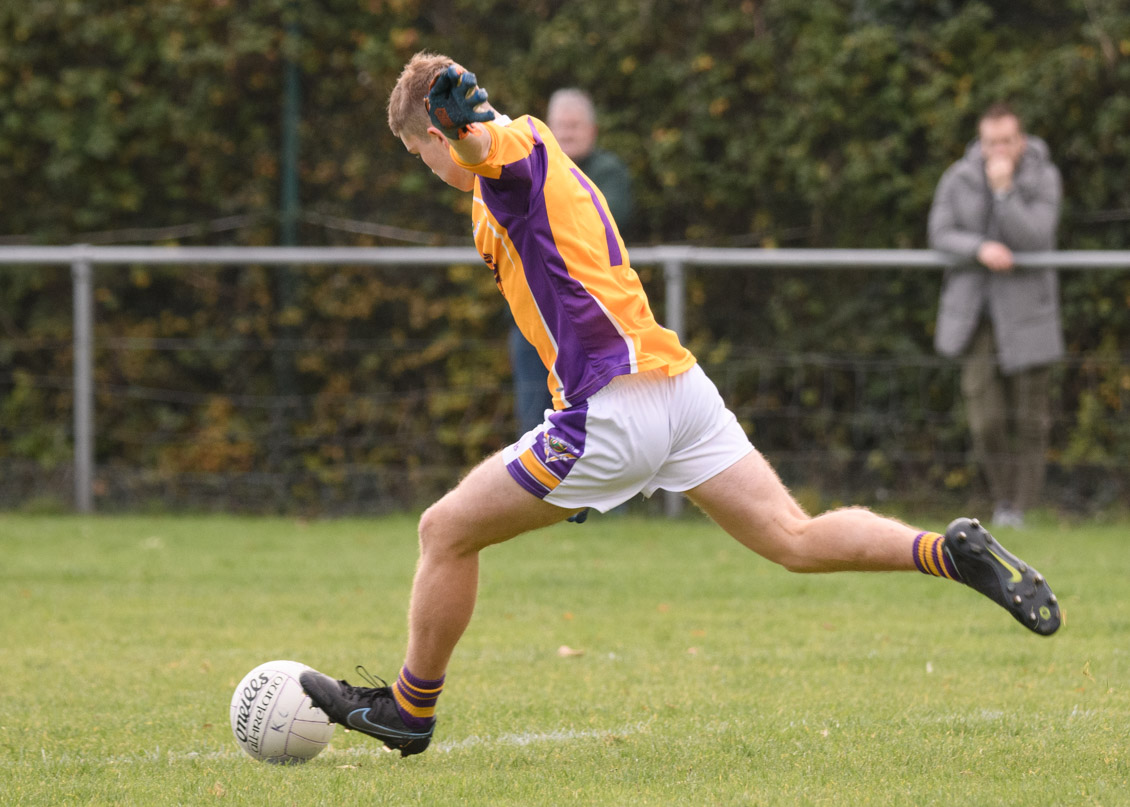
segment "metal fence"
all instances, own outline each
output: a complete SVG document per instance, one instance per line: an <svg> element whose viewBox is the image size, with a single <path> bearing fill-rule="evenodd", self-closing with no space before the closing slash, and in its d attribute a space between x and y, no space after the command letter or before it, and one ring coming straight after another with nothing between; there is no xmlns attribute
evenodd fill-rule
<svg viewBox="0 0 1130 807"><path fill-rule="evenodd" d="M70 265L73 285L74 410L73 414L74 506L80 513L94 510L93 484L95 475L95 425L93 369L94 321L93 267L101 265L360 265L406 267L441 267L479 262L479 255L470 247L399 248L211 247L103 247L76 245L63 247L0 247L0 265ZM686 280L688 269L725 267L745 269L783 268L825 270L876 268L942 270L953 263L953 259L941 253L925 250L783 249L740 249L659 246L632 248L633 265L661 267L664 284L665 325L683 335L687 304ZM1016 255L1019 267L1053 266L1065 270L1130 269L1130 251L1064 251ZM670 499L669 509L678 509L677 499Z"/></svg>

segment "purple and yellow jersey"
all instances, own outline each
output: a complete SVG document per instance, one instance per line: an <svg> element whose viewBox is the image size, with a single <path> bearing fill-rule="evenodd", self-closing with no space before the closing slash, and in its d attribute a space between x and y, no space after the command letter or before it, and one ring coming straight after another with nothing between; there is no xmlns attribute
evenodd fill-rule
<svg viewBox="0 0 1130 807"><path fill-rule="evenodd" d="M672 377L694 366L695 358L679 341L676 334L656 323L639 278L629 264L627 250L600 191L563 152L546 124L527 115L512 122L484 124L491 134L491 147L483 163L472 165L461 162L452 150L456 162L476 174L472 217L475 243L510 307L518 327L536 349L549 371L548 384L557 410L578 405L617 376L663 368Z"/></svg>

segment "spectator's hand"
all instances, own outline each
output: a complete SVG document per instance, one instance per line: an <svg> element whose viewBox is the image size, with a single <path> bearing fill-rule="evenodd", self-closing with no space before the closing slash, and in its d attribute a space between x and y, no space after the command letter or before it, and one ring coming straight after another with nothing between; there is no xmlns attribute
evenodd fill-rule
<svg viewBox="0 0 1130 807"><path fill-rule="evenodd" d="M472 124L491 120L496 116L491 109L476 109L486 102L488 95L486 90L477 86L476 76L457 65L451 65L438 75L431 84L425 103L431 122L443 132L446 137L453 140L463 139L470 131Z"/></svg>
<svg viewBox="0 0 1130 807"><path fill-rule="evenodd" d="M992 271L1005 272L1012 270L1014 264L1013 253L1006 245L995 241L985 241L977 251L977 260Z"/></svg>
<svg viewBox="0 0 1130 807"><path fill-rule="evenodd" d="M1005 192L1012 188L1015 163L1009 156L996 155L987 159L985 163L985 170L986 178L991 189L995 192Z"/></svg>

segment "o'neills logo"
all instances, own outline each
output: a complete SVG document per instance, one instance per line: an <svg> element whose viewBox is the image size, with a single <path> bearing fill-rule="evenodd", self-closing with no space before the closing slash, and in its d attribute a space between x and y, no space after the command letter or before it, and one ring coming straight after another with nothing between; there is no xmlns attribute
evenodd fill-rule
<svg viewBox="0 0 1130 807"><path fill-rule="evenodd" d="M283 682L283 674L278 674L272 679L265 673L261 673L258 677L252 680L243 688L237 714L235 733L240 742L246 743L252 751L258 752L265 720L269 707L280 690Z"/></svg>

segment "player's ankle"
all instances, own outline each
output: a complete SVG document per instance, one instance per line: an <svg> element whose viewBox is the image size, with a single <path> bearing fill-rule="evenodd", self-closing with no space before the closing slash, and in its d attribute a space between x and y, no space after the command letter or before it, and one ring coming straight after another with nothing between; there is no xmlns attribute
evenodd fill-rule
<svg viewBox="0 0 1130 807"><path fill-rule="evenodd" d="M435 706L443 688L445 675L433 680L421 679L414 675L404 666L392 688L394 698L399 716L406 726L410 728L424 730L433 725L435 721Z"/></svg>

